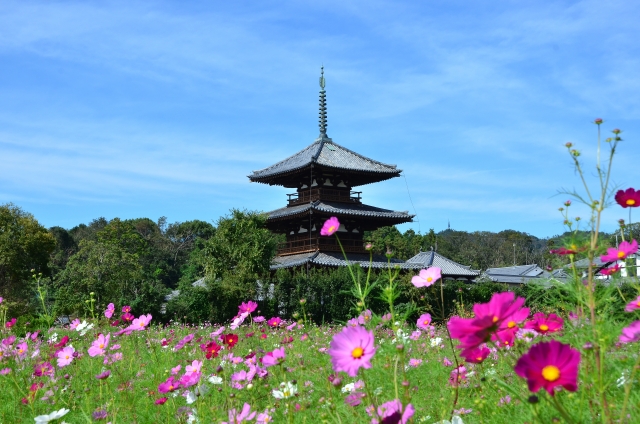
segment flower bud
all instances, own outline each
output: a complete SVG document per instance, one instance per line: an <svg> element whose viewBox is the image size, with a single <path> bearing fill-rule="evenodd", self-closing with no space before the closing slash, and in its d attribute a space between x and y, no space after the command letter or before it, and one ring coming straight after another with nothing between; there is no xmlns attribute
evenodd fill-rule
<svg viewBox="0 0 640 424"><path fill-rule="evenodd" d="M616 129L612 130L612 134L613 133L617 135L621 133L621 130L619 129Z"/></svg>
<svg viewBox="0 0 640 424"><path fill-rule="evenodd" d="M369 251L372 250L373 246L372 243L369 242L365 244L365 250Z"/></svg>
<svg viewBox="0 0 640 424"><path fill-rule="evenodd" d="M599 125L603 123L603 119L599 118L596 118L594 121L595 124L598 125Z"/></svg>
<svg viewBox="0 0 640 424"><path fill-rule="evenodd" d="M572 203L571 200L568 200L563 204L567 207L569 207L571 204Z"/></svg>
<svg viewBox="0 0 640 424"><path fill-rule="evenodd" d="M306 299L302 298L304 299L300 299L300 301L299 301L301 305L307 304L305 303L307 302Z"/></svg>
<svg viewBox="0 0 640 424"><path fill-rule="evenodd" d="M570 148L574 145L570 142L568 142L564 145L568 148Z"/></svg>
<svg viewBox="0 0 640 424"><path fill-rule="evenodd" d="M571 154L576 157L579 157L580 156L580 152L578 150L574 149L572 151L571 149Z"/></svg>

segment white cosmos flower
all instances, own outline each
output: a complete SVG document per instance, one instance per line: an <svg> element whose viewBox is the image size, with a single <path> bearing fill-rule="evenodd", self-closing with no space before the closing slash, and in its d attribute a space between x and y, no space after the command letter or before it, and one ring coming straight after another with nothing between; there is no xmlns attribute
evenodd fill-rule
<svg viewBox="0 0 640 424"><path fill-rule="evenodd" d="M431 347L436 347L441 345L442 343L442 338L438 337L431 339L430 343Z"/></svg>
<svg viewBox="0 0 640 424"><path fill-rule="evenodd" d="M440 421L434 424L464 424L462 418L461 420L460 416L454 415L451 421L445 420Z"/></svg>
<svg viewBox="0 0 640 424"><path fill-rule="evenodd" d="M217 376L214 375L214 376L209 377L208 380L211 384L218 385L222 384L223 380L221 377Z"/></svg>
<svg viewBox="0 0 640 424"><path fill-rule="evenodd" d="M290 382L284 382L280 384L280 390L273 390L272 392L273 396L277 399L285 399L294 396L297 392L297 385Z"/></svg>
<svg viewBox="0 0 640 424"><path fill-rule="evenodd" d="M355 388L355 383L348 383L343 386L341 390L344 393L348 393L352 392Z"/></svg>
<svg viewBox="0 0 640 424"><path fill-rule="evenodd" d="M62 417L67 414L70 410L65 408L63 408L59 410L46 415L42 415L35 417L35 423L47 423L51 421L56 420Z"/></svg>
<svg viewBox="0 0 640 424"><path fill-rule="evenodd" d="M94 327L94 324L90 324L85 321L87 320L83 320L82 323L78 324L78 325L75 330L79 332L81 336L83 336L90 330Z"/></svg>

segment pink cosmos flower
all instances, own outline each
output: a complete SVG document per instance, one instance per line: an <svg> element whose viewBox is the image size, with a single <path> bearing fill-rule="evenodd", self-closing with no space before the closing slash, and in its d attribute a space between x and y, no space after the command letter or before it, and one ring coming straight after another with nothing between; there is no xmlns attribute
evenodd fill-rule
<svg viewBox="0 0 640 424"><path fill-rule="evenodd" d="M232 330L236 330L244 321L249 315L249 313L248 312L244 312L239 315L235 317L230 325L230 329Z"/></svg>
<svg viewBox="0 0 640 424"><path fill-rule="evenodd" d="M358 323L361 325L365 325L370 322L372 318L372 314L371 310L367 309L358 317Z"/></svg>
<svg viewBox="0 0 640 424"><path fill-rule="evenodd" d="M200 373L203 364L202 361L194 360L191 365L186 365L185 370L186 374Z"/></svg>
<svg viewBox="0 0 640 424"><path fill-rule="evenodd" d="M636 310L640 309L640 296L637 297L637 298L626 305L625 310L627 312L632 312Z"/></svg>
<svg viewBox="0 0 640 424"><path fill-rule="evenodd" d="M577 391L577 383L578 371L580 360L580 352L570 347L570 345L561 343L555 340L547 342L541 342L534 345L523 356L519 358L514 369L517 375L527 380L529 390L533 392L538 392L540 388L544 388L552 397L555 393L554 388L560 385L569 391Z"/></svg>
<svg viewBox="0 0 640 424"><path fill-rule="evenodd" d="M223 424L237 424L249 421L254 419L256 412L252 412L248 403L244 403L242 410L239 413L235 408L230 410L229 410L228 414L229 418L229 422L223 422Z"/></svg>
<svg viewBox="0 0 640 424"><path fill-rule="evenodd" d="M634 239L631 243L624 241L620 243L618 249L614 248L607 248L607 254L601 256L601 262L609 262L621 260L626 259L629 255L638 252L638 242Z"/></svg>
<svg viewBox="0 0 640 424"><path fill-rule="evenodd" d="M378 406L377 414L380 419L374 418L371 420L371 424L388 423L406 424L411 419L415 412L415 408L410 404L406 405L404 408L400 400L395 399Z"/></svg>
<svg viewBox="0 0 640 424"><path fill-rule="evenodd" d="M408 365L412 367L417 367L422 364L423 360L421 359L410 358Z"/></svg>
<svg viewBox="0 0 640 424"><path fill-rule="evenodd" d="M25 359L28 351L28 344L25 342L23 342L16 345L15 354L19 359Z"/></svg>
<svg viewBox="0 0 640 424"><path fill-rule="evenodd" d="M115 311L115 307L113 303L109 303L106 310L105 310L104 314L107 319L111 319Z"/></svg>
<svg viewBox="0 0 640 424"><path fill-rule="evenodd" d="M640 341L640 321L635 321L623 329L619 341L622 343L630 343Z"/></svg>
<svg viewBox="0 0 640 424"><path fill-rule="evenodd" d="M324 223L322 228L321 229L320 234L323 236L330 236L334 234L339 228L340 224L337 217L331 217Z"/></svg>
<svg viewBox="0 0 640 424"><path fill-rule="evenodd" d="M278 327L282 323L282 319L278 317L273 317L267 321L267 324L271 327Z"/></svg>
<svg viewBox="0 0 640 424"><path fill-rule="evenodd" d="M413 276L411 281L414 286L419 287L428 287L434 284L437 280L441 278L441 269L437 267L429 267L429 268L421 270L417 276Z"/></svg>
<svg viewBox="0 0 640 424"><path fill-rule="evenodd" d="M281 363L285 360L286 355L284 347L281 347L271 352L268 352L262 359L262 364L266 367L270 367Z"/></svg>
<svg viewBox="0 0 640 424"><path fill-rule="evenodd" d="M426 313L420 316L417 321L417 327L423 330L429 330L432 319L430 314Z"/></svg>
<svg viewBox="0 0 640 424"><path fill-rule="evenodd" d="M54 373L54 369L51 363L49 362L43 362L45 363L38 364L34 366L34 371L33 375L38 377L43 376L52 376Z"/></svg>
<svg viewBox="0 0 640 424"><path fill-rule="evenodd" d="M16 318L12 318L11 320L6 322L5 325L6 328L9 328L13 327L16 323L17 322Z"/></svg>
<svg viewBox="0 0 640 424"><path fill-rule="evenodd" d="M66 366L70 364L74 358L73 354L75 353L75 349L71 346L67 346L58 352L56 356L57 356L57 365L61 368Z"/></svg>
<svg viewBox="0 0 640 424"><path fill-rule="evenodd" d="M562 318L552 313L547 316L541 312L537 312L539 313L534 314L533 319L525 324L525 329L532 329L539 333L544 334L557 332L561 330L564 322Z"/></svg>
<svg viewBox="0 0 640 424"><path fill-rule="evenodd" d="M138 330L144 330L146 327L150 322L152 318L151 314L146 314L148 315L142 315L138 318L133 320L131 327L133 327L137 329Z"/></svg>
<svg viewBox="0 0 640 424"><path fill-rule="evenodd" d="M370 360L375 353L374 340L373 332L367 330L363 327L346 327L339 333L334 336L330 344L330 348L328 352L331 357L333 368L335 372L343 371L352 377L356 376L360 367L371 368Z"/></svg>
<svg viewBox="0 0 640 424"><path fill-rule="evenodd" d="M110 370L107 370L95 376L97 378L95 379L103 380L109 377L111 373Z"/></svg>
<svg viewBox="0 0 640 424"><path fill-rule="evenodd" d="M265 317L261 316L258 316L253 319L253 322L258 323L264 322L265 321Z"/></svg>
<svg viewBox="0 0 640 424"><path fill-rule="evenodd" d="M253 312L257 309L257 303L252 301L247 301L249 302L244 302L239 305L239 315L243 313L245 313L249 314Z"/></svg>
<svg viewBox="0 0 640 424"><path fill-rule="evenodd" d="M467 370L465 366L461 365L459 367L452 370L450 374L449 380L449 384L453 387L457 387L462 384L466 382L467 378Z"/></svg>
<svg viewBox="0 0 640 424"><path fill-rule="evenodd" d="M615 265L609 268L603 269L598 272L602 275L608 275L606 276L612 275L620 271L621 270L621 266L619 264L615 264Z"/></svg>
<svg viewBox="0 0 640 424"><path fill-rule="evenodd" d="M180 387L180 383L176 381L174 381L174 377L170 376L165 382L161 383L158 387L158 391L159 393L163 393L172 392Z"/></svg>
<svg viewBox="0 0 640 424"><path fill-rule="evenodd" d="M106 337L102 334L100 334L97 339L93 342L91 347L89 348L88 353L90 357L100 356L104 355L106 349L109 343L110 337L108 333Z"/></svg>
<svg viewBox="0 0 640 424"><path fill-rule="evenodd" d="M492 352L485 346L479 347L470 349L466 349L461 352L460 356L464 357L466 362L473 363L482 363L488 356Z"/></svg>
<svg viewBox="0 0 640 424"><path fill-rule="evenodd" d="M626 190L619 190L615 196L615 200L618 204L624 208L631 207L640 207L640 190L634 190L633 188L629 188Z"/></svg>
<svg viewBox="0 0 640 424"><path fill-rule="evenodd" d="M156 405L162 405L167 402L168 398L167 397L164 397L157 399L155 402Z"/></svg>
<svg viewBox="0 0 640 424"><path fill-rule="evenodd" d="M349 394L345 399L345 404L349 405L353 407L360 405L362 400L365 396L365 394L357 391Z"/></svg>

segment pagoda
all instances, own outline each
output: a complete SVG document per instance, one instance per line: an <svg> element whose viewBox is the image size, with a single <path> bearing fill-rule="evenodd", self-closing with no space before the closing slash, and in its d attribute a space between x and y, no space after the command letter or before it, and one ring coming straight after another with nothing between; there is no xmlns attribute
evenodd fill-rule
<svg viewBox="0 0 640 424"><path fill-rule="evenodd" d="M327 134L327 111L324 72L321 67L319 102L319 136L313 143L297 153L269 167L255 171L247 177L253 182L282 186L291 189L286 206L267 213L267 226L272 232L286 235L286 242L279 246L272 270L306 265L327 266L342 266L347 264L335 237L320 237L320 230L327 219L334 216L340 221L338 236L350 263L369 264L369 253L365 250L363 236L365 231L372 231L382 227L411 222L413 217L406 211L395 211L368 205L362 202L362 192L354 190L361 186L399 177L402 171L394 165L382 163L361 155L334 142ZM392 259L392 264L409 269L421 269L435 264L413 263ZM388 266L387 257L374 258L373 267ZM475 277L478 273L456 264L468 271ZM447 261L455 263L432 252Z"/></svg>

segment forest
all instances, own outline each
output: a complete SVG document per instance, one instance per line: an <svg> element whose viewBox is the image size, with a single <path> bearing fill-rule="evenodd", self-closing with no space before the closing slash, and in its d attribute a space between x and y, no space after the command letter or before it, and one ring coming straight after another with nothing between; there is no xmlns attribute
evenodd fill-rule
<svg viewBox="0 0 640 424"><path fill-rule="evenodd" d="M33 322L37 321L43 305L55 316L91 316L111 302L130 305L133 310L151 313L161 321L179 320L220 322L233 316L239 299L263 299L262 308L293 315L296 308L289 306L306 297L316 301L317 319L340 319L349 314L350 304L325 297L348 289L350 278L343 270L315 270L302 276L290 271L273 273L268 270L281 238L265 229L265 216L259 212L235 210L213 222L197 220L169 223L166 218L106 219L101 217L68 229L57 226L46 229L31 214L12 204L0 205L0 293L12 315ZM433 249L448 258L482 272L488 268L535 263L544 268L557 268L567 263L569 258L548 253L553 248L586 239L587 233L576 231L542 239L520 231L506 230L497 233L484 231L467 232L448 229L437 233L432 229L424 235L408 230L402 233L395 227L385 227L365 235L365 240L372 242L374 253L392 252L393 257L405 260L419 252ZM602 246L612 246L616 243L615 234L601 234ZM167 303L165 297L174 290L180 290L180 296ZM259 292L267 286L271 286L271 295ZM198 286L192 284L200 278L204 283ZM632 226L625 231L638 229Z"/></svg>

